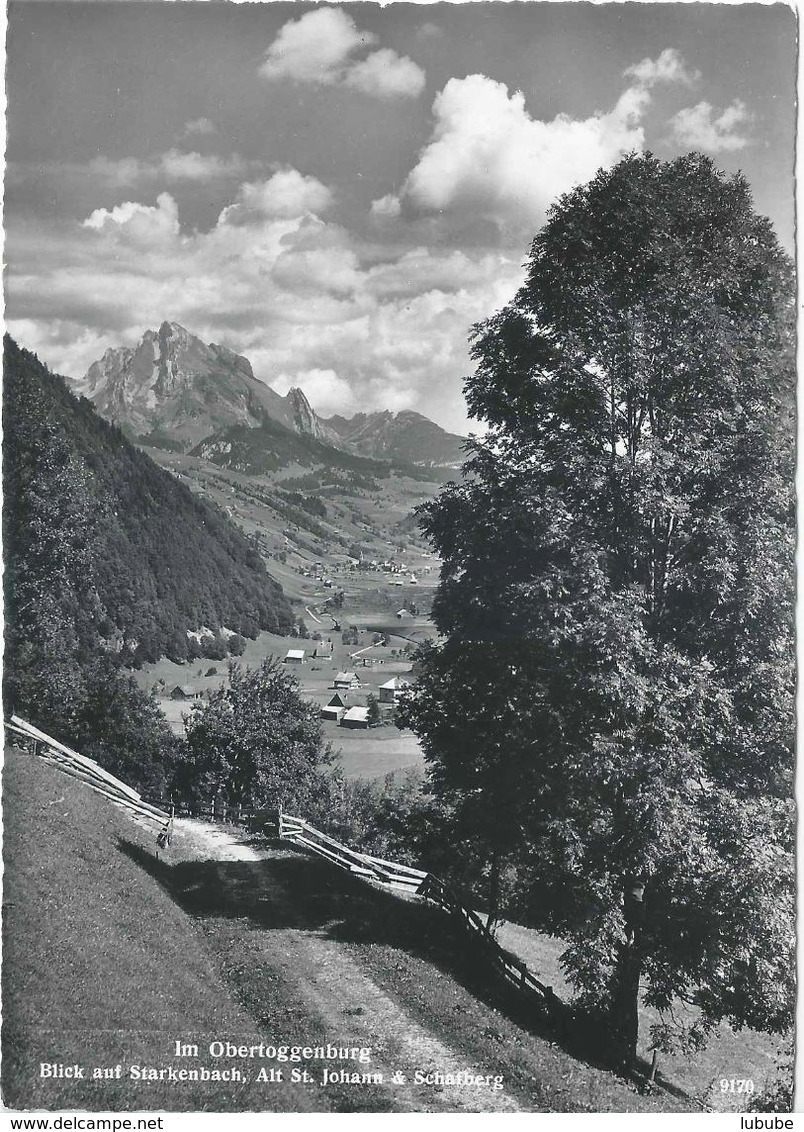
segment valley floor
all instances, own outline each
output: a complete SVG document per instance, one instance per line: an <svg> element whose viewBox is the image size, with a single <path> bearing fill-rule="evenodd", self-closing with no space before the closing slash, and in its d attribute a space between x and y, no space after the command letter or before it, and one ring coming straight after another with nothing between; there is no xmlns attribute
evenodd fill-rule
<svg viewBox="0 0 804 1132"><path fill-rule="evenodd" d="M377 695L380 685L398 674L409 678L411 663L387 656L390 650L372 648L373 631L360 630L360 646L343 644L338 634L328 634L333 641L333 658L324 660L311 659L303 665L289 671L297 678L302 696L321 707L334 695L333 679L340 670L356 670L362 687L348 696L349 706L365 706L369 693ZM381 778L388 774L423 768L424 758L420 742L410 730L401 731L392 724L366 730L349 730L327 719L323 724L325 742L331 743L339 764L347 778ZM159 705L176 734L184 735L184 718L191 712L193 703L204 704L208 696L227 682L228 662L199 661L182 665L164 658L132 673L143 690L157 689ZM240 661L244 667L256 668L269 656L281 662L289 649L305 649L310 656L316 642L303 638L277 636L263 631L254 641L249 640ZM364 668L352 658L359 647L373 655L383 654L383 664ZM170 694L177 686L185 687L200 700L187 698L171 699ZM407 642L401 637L392 642L401 647Z"/></svg>

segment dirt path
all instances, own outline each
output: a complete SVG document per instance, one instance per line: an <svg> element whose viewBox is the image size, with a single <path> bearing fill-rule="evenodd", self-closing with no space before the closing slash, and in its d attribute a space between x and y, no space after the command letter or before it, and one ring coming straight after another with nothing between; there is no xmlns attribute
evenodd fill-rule
<svg viewBox="0 0 804 1132"><path fill-rule="evenodd" d="M519 1112L517 1101L498 1084L495 1088L493 1073L479 1064L474 1064L427 1029L385 991L325 929L285 925L294 923L293 898L279 881L263 879L278 924L269 931L254 934L253 961L277 968L314 1015L321 1019L335 1044L371 1047L371 1065L346 1063L347 1071L382 1073L381 1091L391 1093L389 1106L392 1111L425 1112ZM182 819L175 822L177 847L188 849L195 858L208 853L210 859L223 862L269 860L285 854L246 845L246 835L211 823ZM417 1075L439 1074L454 1081L432 1078L429 1083L415 1079Z"/></svg>
<svg viewBox="0 0 804 1132"><path fill-rule="evenodd" d="M247 836L231 827L195 819L176 818L174 822L175 834L187 840L197 852L207 850L212 859L223 861L257 861L265 858L266 854L246 844Z"/></svg>

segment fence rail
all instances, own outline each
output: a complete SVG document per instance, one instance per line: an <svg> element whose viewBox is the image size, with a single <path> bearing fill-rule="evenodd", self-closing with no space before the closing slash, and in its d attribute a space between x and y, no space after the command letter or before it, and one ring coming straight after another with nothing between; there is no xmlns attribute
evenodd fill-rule
<svg viewBox="0 0 804 1132"><path fill-rule="evenodd" d="M423 871L367 855L354 850L318 830L303 819L280 813L278 821L279 837L301 846L350 872L381 883L414 891L421 886L428 874Z"/></svg>
<svg viewBox="0 0 804 1132"><path fill-rule="evenodd" d="M439 906L458 922L480 948L499 974L514 987L539 1000L547 1009L550 1014L561 1010L563 1005L550 986L541 982L521 959L501 947L477 912L465 906L455 892L435 875L429 873L419 890L419 894Z"/></svg>
<svg viewBox="0 0 804 1132"><path fill-rule="evenodd" d="M464 904L455 891L434 874L356 851L316 829L303 819L280 812L278 820L279 838L300 846L354 874L390 886L400 886L435 904L451 916L473 940L499 975L522 992L536 999L550 1011L557 1011L562 1006L552 987L543 983L532 973L524 962L500 946L478 914Z"/></svg>
<svg viewBox="0 0 804 1132"><path fill-rule="evenodd" d="M144 800L139 793L91 759L78 753L16 715L5 723L6 731L25 741L35 753L58 768L69 776L89 786L98 793L119 805L156 822L168 832L173 817L164 810Z"/></svg>

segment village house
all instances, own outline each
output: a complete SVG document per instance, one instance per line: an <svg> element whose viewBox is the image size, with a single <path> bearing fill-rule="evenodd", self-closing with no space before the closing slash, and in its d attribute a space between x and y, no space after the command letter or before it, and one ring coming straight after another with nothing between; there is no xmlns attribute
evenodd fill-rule
<svg viewBox="0 0 804 1132"><path fill-rule="evenodd" d="M189 685L175 685L170 693L170 700L200 699L203 695L203 691L196 691Z"/></svg>
<svg viewBox="0 0 804 1132"><path fill-rule="evenodd" d="M360 682L355 672L352 671L348 672L341 672L337 673L333 682L333 688L348 690L360 687Z"/></svg>
<svg viewBox="0 0 804 1132"><path fill-rule="evenodd" d="M394 677L379 687L379 702L385 704L392 704L396 702L399 696L405 689L409 687L409 683L398 677Z"/></svg>
<svg viewBox="0 0 804 1132"><path fill-rule="evenodd" d="M367 729L369 725L368 722L368 709L365 707L352 707L347 710L340 721L340 726L355 729Z"/></svg>
<svg viewBox="0 0 804 1132"><path fill-rule="evenodd" d="M332 654L333 646L331 641L319 641L316 645L313 651L313 658L331 658Z"/></svg>

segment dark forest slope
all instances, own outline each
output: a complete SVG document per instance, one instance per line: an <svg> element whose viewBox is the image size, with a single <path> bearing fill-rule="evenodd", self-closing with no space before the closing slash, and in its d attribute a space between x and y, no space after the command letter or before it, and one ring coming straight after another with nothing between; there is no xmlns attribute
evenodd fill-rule
<svg viewBox="0 0 804 1132"><path fill-rule="evenodd" d="M73 397L62 380L7 336L5 346L3 473L5 482L4 525L7 565L7 591L10 622L20 628L34 605L70 621L77 648L92 652L99 644L130 664L167 654L177 659L189 656L188 630L224 627L252 637L261 629L285 633L292 625L292 613L279 585L269 577L256 550L224 514L193 494L129 443L118 429L101 419L89 401Z"/></svg>

